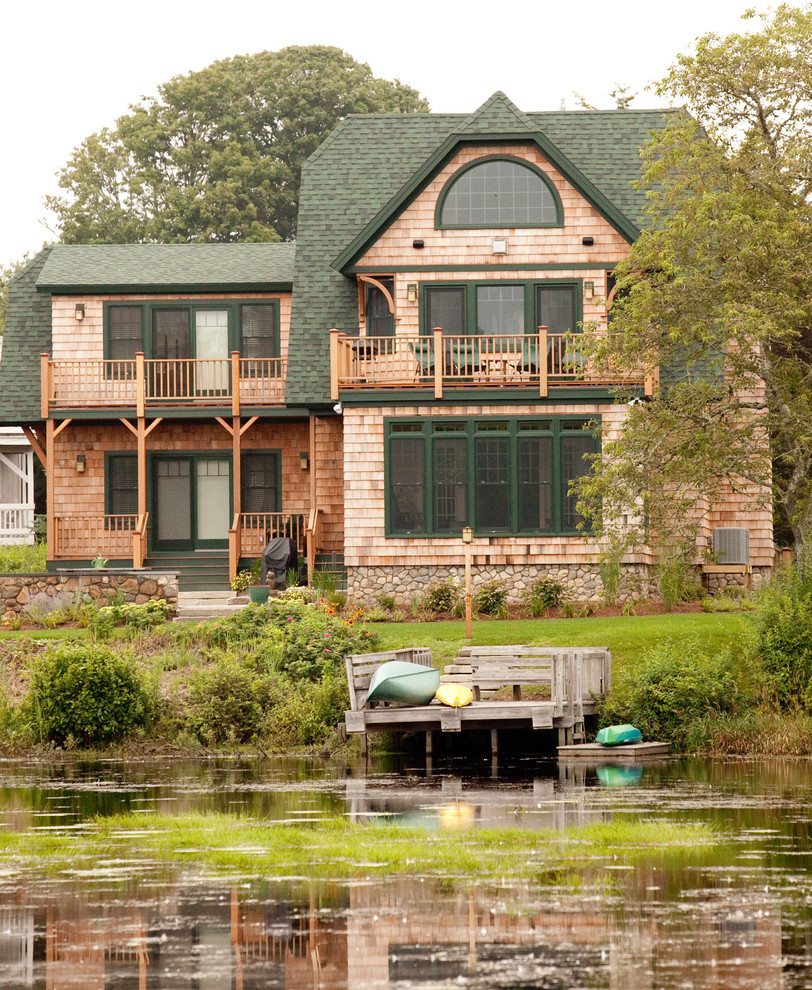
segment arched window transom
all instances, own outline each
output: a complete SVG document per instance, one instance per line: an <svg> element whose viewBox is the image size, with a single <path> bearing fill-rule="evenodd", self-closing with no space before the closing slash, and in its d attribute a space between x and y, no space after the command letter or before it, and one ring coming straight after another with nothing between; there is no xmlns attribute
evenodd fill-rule
<svg viewBox="0 0 812 990"><path fill-rule="evenodd" d="M439 219L439 227L498 227L559 225L561 221L559 200L540 173L535 169L519 161L508 159L488 159L468 167L451 181L442 200Z"/></svg>

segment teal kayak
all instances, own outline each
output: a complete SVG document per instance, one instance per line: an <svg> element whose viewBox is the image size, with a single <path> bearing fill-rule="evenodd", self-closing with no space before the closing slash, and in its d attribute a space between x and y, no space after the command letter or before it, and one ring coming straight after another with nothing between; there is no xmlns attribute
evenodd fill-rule
<svg viewBox="0 0 812 990"><path fill-rule="evenodd" d="M386 662L376 669L371 679L367 701L390 702L398 702L413 705L425 705L430 703L436 692L440 682L440 671L432 667L397 660Z"/></svg>
<svg viewBox="0 0 812 990"><path fill-rule="evenodd" d="M597 733L596 740L600 745L612 746L626 744L638 743L642 741L642 736L641 731L629 724L609 726L602 729Z"/></svg>

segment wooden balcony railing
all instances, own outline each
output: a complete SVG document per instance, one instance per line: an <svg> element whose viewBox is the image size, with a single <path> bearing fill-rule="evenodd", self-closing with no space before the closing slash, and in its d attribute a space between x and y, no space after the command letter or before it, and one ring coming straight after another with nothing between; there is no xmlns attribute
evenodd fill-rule
<svg viewBox="0 0 812 990"><path fill-rule="evenodd" d="M140 416L148 406L229 405L238 412L240 405L284 405L286 362L283 358L246 359L235 352L227 359L205 360L188 359L168 360L145 359L141 353L131 360L52 360L46 355L41 356L43 417L53 410L136 407Z"/></svg>
<svg viewBox="0 0 812 990"><path fill-rule="evenodd" d="M445 334L439 327L427 336L349 337L335 330L331 331L331 377L332 399L338 399L340 389L405 387L434 389L435 397L441 398L445 387L533 387L544 397L551 386L582 386L626 384L628 378L592 371L581 334L551 334L542 326L536 334L459 336ZM634 381L646 386L647 395L653 386L642 374Z"/></svg>
<svg viewBox="0 0 812 990"><path fill-rule="evenodd" d="M230 580L236 575L240 559L259 557L270 538L285 536L295 541L298 553L302 555L306 551L305 516L280 513L242 513L235 515L229 534L229 566Z"/></svg>
<svg viewBox="0 0 812 990"><path fill-rule="evenodd" d="M54 559L87 560L89 564L98 554L111 560L132 559L135 567L142 567L145 554L148 514L117 514L93 516L55 516L49 554Z"/></svg>

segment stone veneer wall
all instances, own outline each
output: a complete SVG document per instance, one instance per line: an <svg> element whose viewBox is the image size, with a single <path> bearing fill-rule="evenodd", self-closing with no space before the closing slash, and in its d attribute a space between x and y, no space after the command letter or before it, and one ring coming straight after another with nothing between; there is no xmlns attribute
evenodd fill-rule
<svg viewBox="0 0 812 990"><path fill-rule="evenodd" d="M391 568L387 567L348 567L347 585L348 599L356 604L374 608L379 595L394 595L397 604L409 605L415 597L424 594L430 585L450 578L462 588L464 584L464 566L462 562L457 566L440 565ZM561 582L567 592L569 601L603 604L603 586L597 564L571 564L558 566L504 565L472 567L472 593L489 581L500 581L507 587L507 603L518 604L523 601L523 593L539 577L546 575ZM618 604L633 600L656 597L651 567L646 564L624 564L618 595ZM701 575L703 587L707 593L714 595L735 587L757 590L770 580L772 568L753 567L748 586L747 575L735 573L717 573Z"/></svg>
<svg viewBox="0 0 812 990"><path fill-rule="evenodd" d="M703 584L707 592L711 595L720 594L731 588L737 588L755 591L765 586L769 581L772 575L772 568L764 567L752 567L750 575L739 573L709 573L703 574Z"/></svg>
<svg viewBox="0 0 812 990"><path fill-rule="evenodd" d="M42 593L52 596L65 592L69 594L79 592L103 606L120 593L126 601L141 604L153 599L163 599L169 602L173 614L177 612L178 594L178 574L174 572L160 572L115 568L102 570L92 569L65 569L44 574L10 574L0 575L0 606L3 612L2 619L6 620L20 614L24 606L35 596Z"/></svg>
<svg viewBox="0 0 812 990"><path fill-rule="evenodd" d="M347 577L348 599L356 605L375 606L378 594L394 595L397 604L409 605L414 597L422 595L430 585L451 578L462 588L464 584L464 565L462 560L459 565L444 565L405 567L349 567ZM598 604L603 603L603 587L597 564L573 564L559 566L517 565L473 565L472 570L472 587L475 595L477 588L490 581L500 581L507 587L507 603L516 604L522 603L524 591L538 578L545 575L561 582L568 593L568 600ZM618 599L620 603L631 599L648 598L652 592L649 566L645 564L624 565Z"/></svg>

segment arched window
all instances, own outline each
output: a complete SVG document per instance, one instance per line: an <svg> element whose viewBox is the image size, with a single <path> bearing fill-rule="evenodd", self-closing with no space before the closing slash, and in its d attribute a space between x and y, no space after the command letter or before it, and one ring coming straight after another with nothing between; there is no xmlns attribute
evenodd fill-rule
<svg viewBox="0 0 812 990"><path fill-rule="evenodd" d="M524 162L509 157L477 161L456 175L447 186L438 205L437 227L527 227L560 226L563 222L560 200L541 172Z"/></svg>

